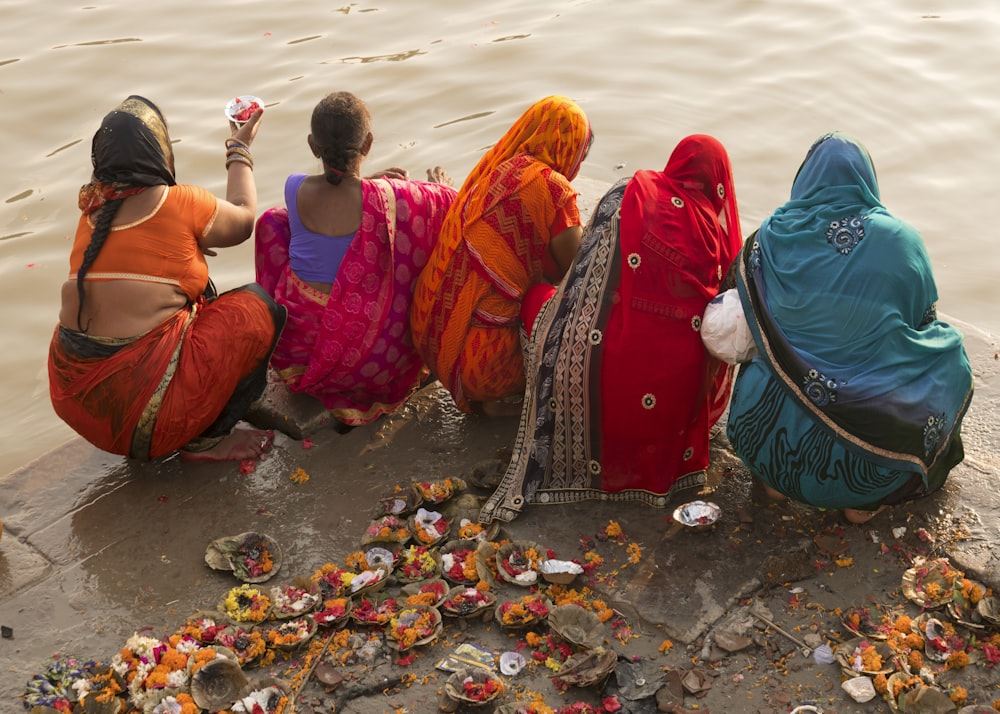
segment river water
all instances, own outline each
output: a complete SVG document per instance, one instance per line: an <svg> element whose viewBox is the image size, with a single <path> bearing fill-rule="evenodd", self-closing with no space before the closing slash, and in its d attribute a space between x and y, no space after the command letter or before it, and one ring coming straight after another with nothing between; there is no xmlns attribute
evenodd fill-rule
<svg viewBox="0 0 1000 714"><path fill-rule="evenodd" d="M90 140L103 115L128 94L142 94L162 106L175 142L178 179L224 194L224 103L237 94L256 94L268 107L254 150L260 210L281 202L285 175L318 168L305 143L310 112L319 99L332 90L350 90L368 102L374 117L375 144L366 169L403 165L415 176L439 163L458 181L530 103L551 93L571 96L587 111L598 139L580 175L607 184L640 168L661 168L677 140L690 133L711 133L729 147L746 234L786 198L794 173L812 140L829 129L846 130L861 139L873 154L886 207L922 230L942 295L938 310L993 333L1000 332L993 279L998 267L990 214L1000 162L996 139L1000 134L1000 6L990 0L950 3L928 0L718 0L691 3L672 0L511 0L504 2L373 0L339 5L313 0L292 3L176 0L155 4L108 0L92 5L63 1L0 0L5 24L0 56L0 135L4 164L0 177L0 318L4 332L0 386L0 475L20 467L74 436L51 412L45 363L77 217L76 192L88 179ZM253 280L250 242L209 260L217 287L227 289Z"/></svg>

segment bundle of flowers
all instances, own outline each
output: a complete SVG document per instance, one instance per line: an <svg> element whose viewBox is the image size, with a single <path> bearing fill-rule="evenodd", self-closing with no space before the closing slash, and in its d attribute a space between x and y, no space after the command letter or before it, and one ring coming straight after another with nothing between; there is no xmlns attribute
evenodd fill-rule
<svg viewBox="0 0 1000 714"><path fill-rule="evenodd" d="M505 581L522 586L529 586L537 582L542 560L547 559L547 553L543 553L541 549L533 544L513 542L502 546L497 550L496 558L498 575Z"/></svg>
<svg viewBox="0 0 1000 714"><path fill-rule="evenodd" d="M441 579L434 579L426 581L412 584L402 587L402 593L406 595L404 603L407 605L426 605L436 607L443 601L447 594L448 590L447 584Z"/></svg>
<svg viewBox="0 0 1000 714"><path fill-rule="evenodd" d="M505 627L524 627L535 624L548 616L550 610L548 602L542 595L530 594L513 601L505 601L498 606L496 613L497 620Z"/></svg>
<svg viewBox="0 0 1000 714"><path fill-rule="evenodd" d="M287 687L275 684L258 687L238 699L231 708L232 714L277 714L284 710L289 701L289 692Z"/></svg>
<svg viewBox="0 0 1000 714"><path fill-rule="evenodd" d="M266 643L262 634L256 630L244 630L240 627L232 630L228 630L220 634L218 643L234 652L240 665L242 666L254 661L266 651Z"/></svg>
<svg viewBox="0 0 1000 714"><path fill-rule="evenodd" d="M98 710L114 701L125 692L125 683L119 674L111 667L105 664L97 664L90 668L91 675L85 680L76 680L71 687L79 698L76 710L85 712L93 710ZM64 711L59 706L55 706L60 711Z"/></svg>
<svg viewBox="0 0 1000 714"><path fill-rule="evenodd" d="M410 520L410 529L413 537L419 544L430 545L440 542L450 533L450 524L441 513L420 508Z"/></svg>
<svg viewBox="0 0 1000 714"><path fill-rule="evenodd" d="M457 478L448 477L440 481L423 481L415 482L414 486L422 498L425 503L434 504L440 503L450 498L456 493L465 489L467 485L465 481Z"/></svg>
<svg viewBox="0 0 1000 714"><path fill-rule="evenodd" d="M217 637L228 625L227 623L218 621L216 618L205 615L196 615L188 620L178 632L183 636L192 638L203 644L211 644L215 642Z"/></svg>
<svg viewBox="0 0 1000 714"><path fill-rule="evenodd" d="M349 591L351 595L356 595L378 589L382 587L388 577L389 571L381 568L365 570L353 576L349 585Z"/></svg>
<svg viewBox="0 0 1000 714"><path fill-rule="evenodd" d="M78 682L87 682L93 674L96 663L92 661L84 661L72 657L55 659L43 673L36 674L28 681L23 697L25 708L29 709L40 706L47 706L62 712L69 712L78 697L76 686Z"/></svg>
<svg viewBox="0 0 1000 714"><path fill-rule="evenodd" d="M248 536L236 550L231 558L234 573L240 580L263 578L271 573L274 568L274 556L267 538L258 534Z"/></svg>
<svg viewBox="0 0 1000 714"><path fill-rule="evenodd" d="M267 630L267 640L270 645L285 649L293 649L303 644L313 636L316 630L317 624L313 618L301 617L283 621L279 624Z"/></svg>
<svg viewBox="0 0 1000 714"><path fill-rule="evenodd" d="M479 578L477 567L477 551L473 548L458 546L451 550L442 552L442 574L451 581L458 584L474 584L478 582Z"/></svg>
<svg viewBox="0 0 1000 714"><path fill-rule="evenodd" d="M191 695L185 692L180 692L175 694L167 694L161 698L159 702L149 710L149 714L200 714L201 708L196 705Z"/></svg>
<svg viewBox="0 0 1000 714"><path fill-rule="evenodd" d="M281 618L298 616L310 611L320 602L321 598L318 592L318 586L308 588L295 584L278 585L271 589L271 596L273 603L273 613L275 617Z"/></svg>
<svg viewBox="0 0 1000 714"><path fill-rule="evenodd" d="M401 652L407 650L416 645L428 643L436 637L441 625L441 615L435 608L424 606L406 606L398 611L390 620L386 633L398 646Z"/></svg>
<svg viewBox="0 0 1000 714"><path fill-rule="evenodd" d="M529 632L518 646L520 648L530 648L530 656L536 662L543 664L552 671L558 672L563 662L573 655L575 650L570 644L550 634L542 635L533 632Z"/></svg>
<svg viewBox="0 0 1000 714"><path fill-rule="evenodd" d="M313 618L319 626L324 626L335 625L345 621L351 609L351 600L346 597L326 599L319 610L313 613Z"/></svg>
<svg viewBox="0 0 1000 714"><path fill-rule="evenodd" d="M473 668L457 670L445 683L445 691L449 698L460 703L464 702L472 706L480 706L497 698L504 692L504 686L501 680L493 673L483 669Z"/></svg>
<svg viewBox="0 0 1000 714"><path fill-rule="evenodd" d="M440 572L441 564L441 559L439 555L428 547L423 545L412 545L400 551L396 569L397 575L401 580L410 582L432 578Z"/></svg>
<svg viewBox="0 0 1000 714"><path fill-rule="evenodd" d="M362 544L365 545L376 542L399 543L404 543L410 539L410 532L406 522L394 515L386 515L375 520L368 526L362 538Z"/></svg>
<svg viewBox="0 0 1000 714"><path fill-rule="evenodd" d="M311 581L318 585L321 597L325 599L347 595L350 591L350 585L356 574L352 571L343 569L331 563L326 563L316 570L310 577Z"/></svg>
<svg viewBox="0 0 1000 714"><path fill-rule="evenodd" d="M383 625L389 622L394 615L398 612L400 608L395 598L387 598L380 600L369 598L363 598L351 609L350 618L360 624L375 625Z"/></svg>
<svg viewBox="0 0 1000 714"><path fill-rule="evenodd" d="M939 608L952 600L956 580L961 580L965 574L952 566L947 558L939 558L928 560L921 556L914 558L912 567L905 571L902 577L902 591L906 597L921 607L927 609Z"/></svg>
<svg viewBox="0 0 1000 714"><path fill-rule="evenodd" d="M483 524L464 518L460 520L458 534L458 538L479 542L487 539L489 532L487 527Z"/></svg>
<svg viewBox="0 0 1000 714"><path fill-rule="evenodd" d="M448 597L441 603L441 608L444 613L460 617L466 617L477 613L492 605L496 601L496 597L488 591L482 591L474 587L458 587L449 592Z"/></svg>
<svg viewBox="0 0 1000 714"><path fill-rule="evenodd" d="M222 603L222 609L225 615L238 622L260 622L267 618L271 610L272 602L269 596L264 593L260 589L249 584L244 584L230 589Z"/></svg>

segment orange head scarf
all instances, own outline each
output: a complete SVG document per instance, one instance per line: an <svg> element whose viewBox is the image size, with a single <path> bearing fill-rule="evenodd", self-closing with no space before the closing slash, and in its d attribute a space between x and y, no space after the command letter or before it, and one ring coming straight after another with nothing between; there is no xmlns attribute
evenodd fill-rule
<svg viewBox="0 0 1000 714"><path fill-rule="evenodd" d="M553 95L538 101L528 108L506 133L480 160L468 175L457 195L454 205L463 207L473 194L487 199L486 192L481 191L482 182L488 180L500 164L520 154L525 154L553 169L570 181L575 178L586 155L592 136L588 119L582 109L568 97ZM495 194L488 205L485 201L471 201L463 219L465 223L471 223L501 197Z"/></svg>

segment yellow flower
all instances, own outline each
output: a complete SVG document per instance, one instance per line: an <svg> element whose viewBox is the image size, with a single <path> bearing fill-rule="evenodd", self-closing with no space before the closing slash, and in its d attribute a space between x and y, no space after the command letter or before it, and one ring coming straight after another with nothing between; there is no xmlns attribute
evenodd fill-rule
<svg viewBox="0 0 1000 714"><path fill-rule="evenodd" d="M605 529L605 535L609 538L613 539L621 536L623 531L619 523L611 519Z"/></svg>
<svg viewBox="0 0 1000 714"><path fill-rule="evenodd" d="M638 543L632 542L628 544L627 549L629 562L636 565L641 560L642 552L641 548Z"/></svg>
<svg viewBox="0 0 1000 714"><path fill-rule="evenodd" d="M668 654L672 649L674 644L670 639L665 639L661 644L658 649L658 651L664 654Z"/></svg>

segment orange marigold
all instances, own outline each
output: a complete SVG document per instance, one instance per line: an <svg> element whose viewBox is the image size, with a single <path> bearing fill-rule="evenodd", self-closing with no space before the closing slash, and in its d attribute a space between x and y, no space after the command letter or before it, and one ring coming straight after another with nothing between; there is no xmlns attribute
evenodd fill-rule
<svg viewBox="0 0 1000 714"><path fill-rule="evenodd" d="M877 693L881 694L885 694L888 688L888 682L887 678L885 674L880 673L874 678L873 683L875 689Z"/></svg>
<svg viewBox="0 0 1000 714"><path fill-rule="evenodd" d="M893 626L894 629L904 634L908 634L911 632L912 622L910 617L906 615L900 615L896 620Z"/></svg>
<svg viewBox="0 0 1000 714"><path fill-rule="evenodd" d="M922 650L924 647L924 640L918 633L911 633L903 640L903 644L908 648L912 650Z"/></svg>
<svg viewBox="0 0 1000 714"><path fill-rule="evenodd" d="M623 531L619 523L611 519L603 531L608 538L617 538L621 536Z"/></svg>
<svg viewBox="0 0 1000 714"><path fill-rule="evenodd" d="M946 669L958 669L964 667L969 664L969 658L967 653L963 651L957 651L950 654L947 659L945 665Z"/></svg>
<svg viewBox="0 0 1000 714"><path fill-rule="evenodd" d="M963 687L959 685L954 685L950 695L950 699L956 706L961 707L965 704L968 694L967 690Z"/></svg>
<svg viewBox="0 0 1000 714"><path fill-rule="evenodd" d="M907 659L908 666L913 670L919 671L923 666L924 663L922 651L915 649L909 652Z"/></svg>

